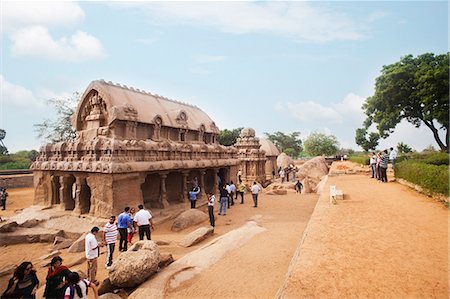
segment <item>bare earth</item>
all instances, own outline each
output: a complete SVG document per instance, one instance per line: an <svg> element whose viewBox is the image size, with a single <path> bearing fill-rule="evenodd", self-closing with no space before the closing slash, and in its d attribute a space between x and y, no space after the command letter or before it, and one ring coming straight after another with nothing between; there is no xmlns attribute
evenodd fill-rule
<svg viewBox="0 0 450 299"><path fill-rule="evenodd" d="M217 216L215 236L220 236L243 225L249 218L260 215L259 223L268 230L259 234L241 247L231 251L211 267L166 294L166 298L273 298L278 296L287 298L448 298L448 221L449 211L440 203L395 182L384 184L361 174L330 176L317 203L318 195L299 195L291 193L281 196L261 195L259 208L253 208L250 195L246 195L245 205L236 204L225 216ZM26 260L30 260L37 264L39 256L47 253L51 245L41 244L16 245L2 247L0 253L0 268ZM190 232L207 223L176 233L170 231L171 221L157 227L151 239L169 241L170 245L160 247L162 252L171 252L176 260L189 252L203 246L204 242L190 248L181 248L176 243ZM10 209L27 207L32 201L33 189L10 189ZM330 184L344 191L345 199L336 205L329 204L328 191ZM101 254L97 279L102 280L108 276L104 268L105 254ZM62 257L68 263L80 257L84 253L70 254L63 250ZM46 268L38 267L38 273L41 283L45 283ZM0 278L0 291L4 290L9 275ZM85 263L74 267L85 271ZM11 216L11 211L0 215Z"/></svg>

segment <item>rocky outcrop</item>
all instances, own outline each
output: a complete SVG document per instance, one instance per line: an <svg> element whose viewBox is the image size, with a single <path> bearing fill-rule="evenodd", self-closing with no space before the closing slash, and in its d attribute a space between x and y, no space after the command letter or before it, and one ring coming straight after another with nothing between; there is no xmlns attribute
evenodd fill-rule
<svg viewBox="0 0 450 299"><path fill-rule="evenodd" d="M214 227L202 227L192 232L186 236L180 241L179 245L183 247L189 247L198 243L204 240L208 237L214 234Z"/></svg>
<svg viewBox="0 0 450 299"><path fill-rule="evenodd" d="M296 175L297 179L302 180L307 177L315 179L318 181L324 176L328 174L329 169L327 164L325 158L321 156L313 158L307 161L301 166L299 167L297 172Z"/></svg>
<svg viewBox="0 0 450 299"><path fill-rule="evenodd" d="M281 166L283 169L288 167L290 164L294 164L294 163L293 159L284 153L281 153L277 158L277 164L279 168Z"/></svg>
<svg viewBox="0 0 450 299"><path fill-rule="evenodd" d="M287 194L287 190L285 189L274 189L276 190L269 191L265 194L270 195L285 195Z"/></svg>
<svg viewBox="0 0 450 299"><path fill-rule="evenodd" d="M177 232L189 227L196 225L208 220L209 216L203 212L196 209L189 209L178 216L174 221L171 230Z"/></svg>
<svg viewBox="0 0 450 299"><path fill-rule="evenodd" d="M69 247L68 252L73 253L79 252L83 252L85 249L85 238L87 234L88 233L85 233L82 235Z"/></svg>
<svg viewBox="0 0 450 299"><path fill-rule="evenodd" d="M113 292L115 288L114 287L111 282L109 278L107 278L103 280L103 281L100 285L98 289L98 294L101 295L108 293L109 293Z"/></svg>
<svg viewBox="0 0 450 299"><path fill-rule="evenodd" d="M0 233L4 233L13 232L19 227L18 223L14 221L10 222L8 222L0 226Z"/></svg>
<svg viewBox="0 0 450 299"><path fill-rule="evenodd" d="M137 286L148 279L152 275L157 272L160 259L160 254L159 249L155 242L147 240L143 241L139 241L129 248L127 252L122 252L111 268L108 275L113 286L117 288L129 288Z"/></svg>
<svg viewBox="0 0 450 299"><path fill-rule="evenodd" d="M168 266L169 265L174 262L174 260L172 254L168 253L161 253L160 256L160 261L158 267L161 269Z"/></svg>

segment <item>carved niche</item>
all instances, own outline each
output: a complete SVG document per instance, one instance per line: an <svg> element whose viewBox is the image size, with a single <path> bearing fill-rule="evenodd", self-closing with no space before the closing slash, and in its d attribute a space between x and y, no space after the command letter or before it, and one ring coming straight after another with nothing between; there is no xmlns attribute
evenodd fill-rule
<svg viewBox="0 0 450 299"><path fill-rule="evenodd" d="M87 129L97 128L105 125L107 109L106 103L96 90L92 90L87 97L84 108L82 109L81 116L81 120L87 123Z"/></svg>

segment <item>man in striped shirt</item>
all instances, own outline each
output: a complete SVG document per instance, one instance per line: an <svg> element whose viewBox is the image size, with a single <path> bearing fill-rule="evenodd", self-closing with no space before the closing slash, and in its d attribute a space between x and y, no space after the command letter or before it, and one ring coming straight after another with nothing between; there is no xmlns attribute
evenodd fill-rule
<svg viewBox="0 0 450 299"><path fill-rule="evenodd" d="M115 216L111 216L108 223L104 226L103 232L103 236L104 240L107 245L107 262L106 266L107 268L111 266L112 265L113 257L113 253L115 248L115 244L117 239L118 231L117 227L115 223L116 218Z"/></svg>
<svg viewBox="0 0 450 299"><path fill-rule="evenodd" d="M387 183L387 170L389 159L388 152L386 148L382 153L380 165L381 173L381 181L385 183Z"/></svg>

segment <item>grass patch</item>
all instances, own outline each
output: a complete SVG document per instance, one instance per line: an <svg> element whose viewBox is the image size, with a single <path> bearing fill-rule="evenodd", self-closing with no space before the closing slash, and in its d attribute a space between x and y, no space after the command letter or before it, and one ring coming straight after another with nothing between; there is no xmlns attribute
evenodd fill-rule
<svg viewBox="0 0 450 299"><path fill-rule="evenodd" d="M365 165L369 165L370 163L370 158L366 155L351 155L349 158L350 161L360 164Z"/></svg>

